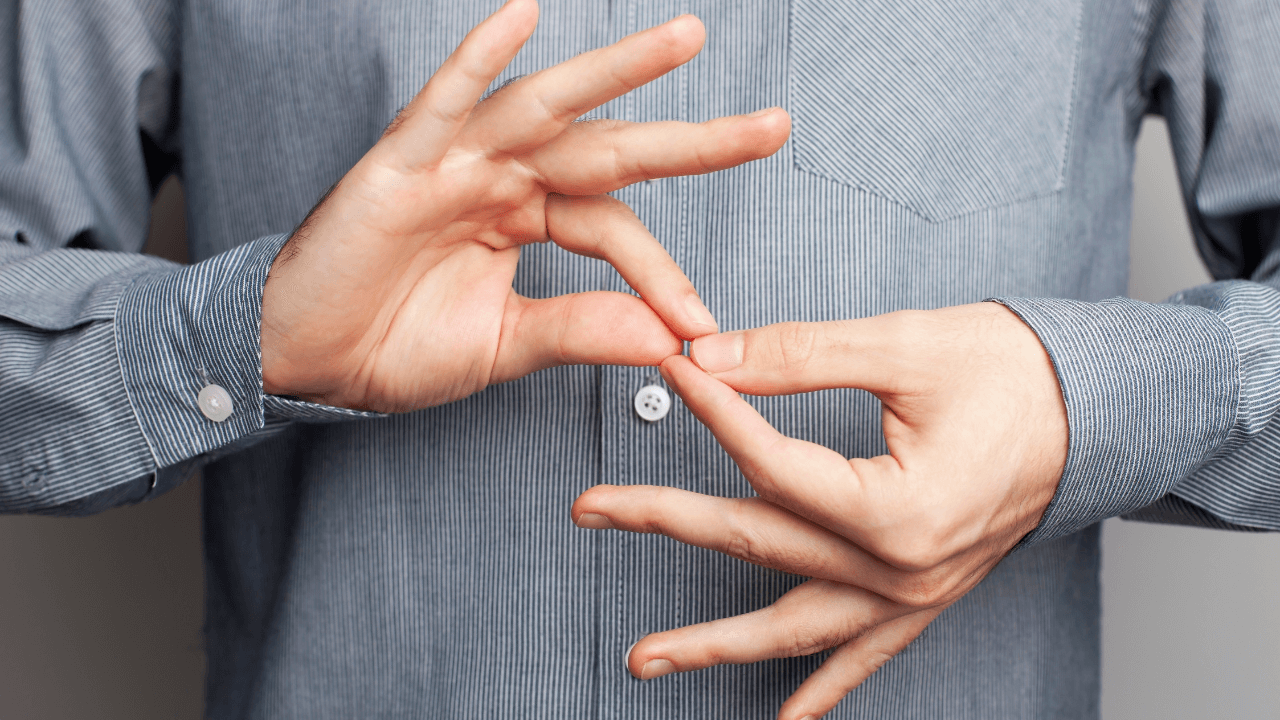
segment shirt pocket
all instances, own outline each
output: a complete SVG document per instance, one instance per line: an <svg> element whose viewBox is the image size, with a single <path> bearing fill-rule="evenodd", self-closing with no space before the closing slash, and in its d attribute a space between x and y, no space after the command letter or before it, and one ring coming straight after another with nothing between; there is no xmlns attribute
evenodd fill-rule
<svg viewBox="0 0 1280 720"><path fill-rule="evenodd" d="M1064 185L1080 38L1081 0L1034 2L1003 0L955 3L929 0L792 0L790 19L789 93L793 120L793 158L797 169L888 198L933 221L1053 193Z"/></svg>

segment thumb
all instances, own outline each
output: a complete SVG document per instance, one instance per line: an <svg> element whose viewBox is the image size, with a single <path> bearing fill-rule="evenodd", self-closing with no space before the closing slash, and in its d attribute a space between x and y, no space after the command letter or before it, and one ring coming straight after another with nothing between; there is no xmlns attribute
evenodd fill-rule
<svg viewBox="0 0 1280 720"><path fill-rule="evenodd" d="M831 388L860 388L876 394L890 394L903 391L903 364L910 361L914 337L902 324L904 312L864 319L808 323L788 322L747 330L708 335L696 339L691 343L690 358L705 371L738 391L756 395L791 394Z"/></svg>
<svg viewBox="0 0 1280 720"><path fill-rule="evenodd" d="M509 296L498 348L489 382L493 384L514 380L541 369L568 364L602 364L636 366L655 366L667 357L681 353L682 343L645 301L628 294L602 291L571 294L545 299L528 299L513 292Z"/></svg>

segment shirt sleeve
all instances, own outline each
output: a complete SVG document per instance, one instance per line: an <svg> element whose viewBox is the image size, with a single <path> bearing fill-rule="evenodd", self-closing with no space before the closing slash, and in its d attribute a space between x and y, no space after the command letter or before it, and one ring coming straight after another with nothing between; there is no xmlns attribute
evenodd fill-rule
<svg viewBox="0 0 1280 720"><path fill-rule="evenodd" d="M85 513L144 498L184 480L200 463L281 429L291 417L319 421L368 415L262 395L259 337L262 285L285 234L262 238L195 265L181 266L139 254L146 233L152 192L179 159L177 99L178 14L169 0L52 0L0 4L0 512ZM218 423L200 412L197 396L210 383L225 388L232 400L232 414Z"/></svg>
<svg viewBox="0 0 1280 720"><path fill-rule="evenodd" d="M1112 515L1231 529L1280 530L1280 300L1280 41L1280 4L1267 0L1172 0L1157 8L1141 83L1149 112L1163 115L1168 122L1184 198L1199 251L1216 282L1182 292L1158 305L1120 298L1096 304L1053 299L998 298L1036 331L1054 363L1066 404L1070 429L1068 458L1058 491L1027 543L1053 539Z"/></svg>

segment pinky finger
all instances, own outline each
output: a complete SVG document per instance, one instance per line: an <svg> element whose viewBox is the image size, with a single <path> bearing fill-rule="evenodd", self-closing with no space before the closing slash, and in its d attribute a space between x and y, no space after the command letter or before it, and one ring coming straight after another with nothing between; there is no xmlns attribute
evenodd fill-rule
<svg viewBox="0 0 1280 720"><path fill-rule="evenodd" d="M816 720L831 710L849 693L873 674L890 659L905 649L944 608L928 609L889 621L842 645L812 674L802 684L783 705L778 714L778 720Z"/></svg>

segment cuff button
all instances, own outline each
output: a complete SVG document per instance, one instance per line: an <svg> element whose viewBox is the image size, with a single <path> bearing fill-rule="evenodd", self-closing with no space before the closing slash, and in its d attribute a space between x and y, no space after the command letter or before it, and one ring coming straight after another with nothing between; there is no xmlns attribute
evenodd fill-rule
<svg viewBox="0 0 1280 720"><path fill-rule="evenodd" d="M198 397L198 406L203 415L214 422L223 422L233 413L234 409L232 399L227 391L219 385L209 384L200 390Z"/></svg>

